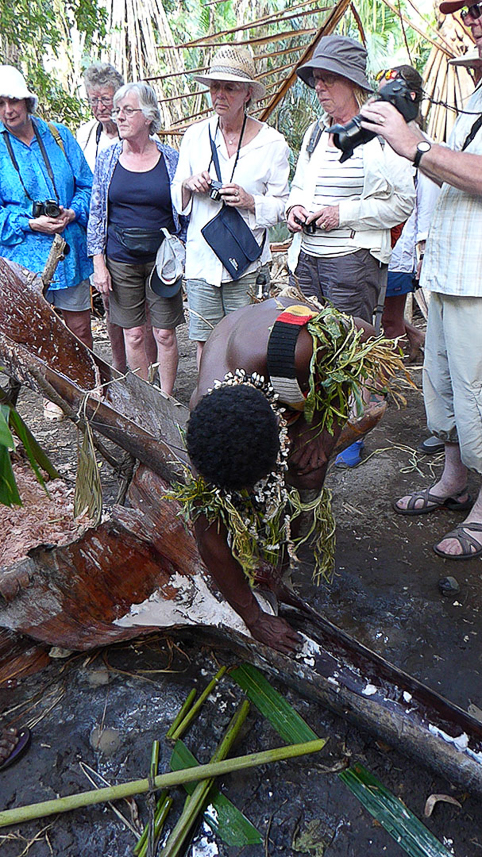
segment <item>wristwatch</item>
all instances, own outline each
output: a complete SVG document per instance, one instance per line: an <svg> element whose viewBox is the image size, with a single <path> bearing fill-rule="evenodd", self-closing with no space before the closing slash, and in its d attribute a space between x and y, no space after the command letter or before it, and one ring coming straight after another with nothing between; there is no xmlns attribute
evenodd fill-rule
<svg viewBox="0 0 482 857"><path fill-rule="evenodd" d="M417 145L417 149L415 157L413 161L413 165L418 168L421 159L423 155L430 151L431 147L431 143L425 140L418 143Z"/></svg>

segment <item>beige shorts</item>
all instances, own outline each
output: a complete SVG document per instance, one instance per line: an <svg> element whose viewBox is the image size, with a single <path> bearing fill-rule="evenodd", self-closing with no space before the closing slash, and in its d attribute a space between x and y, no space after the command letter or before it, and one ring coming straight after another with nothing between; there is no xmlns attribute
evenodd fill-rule
<svg viewBox="0 0 482 857"><path fill-rule="evenodd" d="M220 287L209 284L205 279L187 279L186 284L189 309L189 338L198 341L206 341L214 328L226 315L251 303L251 293L256 294L258 288L256 281L260 274L266 277L266 283L270 282L269 267L267 263L255 271L247 274L238 280L223 282Z"/></svg>
<svg viewBox="0 0 482 857"><path fill-rule="evenodd" d="M172 297L166 298L158 296L150 287L148 281L154 262L135 264L120 262L107 258L107 265L112 281L112 290L109 294L109 321L125 329L143 326L146 321L146 304L149 308L150 323L154 327L160 329L173 329L185 322L182 300L182 290Z"/></svg>

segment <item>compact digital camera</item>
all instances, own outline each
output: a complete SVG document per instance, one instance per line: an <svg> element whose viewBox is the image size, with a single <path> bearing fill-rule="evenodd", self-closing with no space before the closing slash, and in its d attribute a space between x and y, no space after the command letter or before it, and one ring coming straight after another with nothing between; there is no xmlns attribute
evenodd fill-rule
<svg viewBox="0 0 482 857"><path fill-rule="evenodd" d="M60 217L61 211L59 204L54 199L48 199L44 201L37 201L33 202L32 215L34 219L44 215L53 218Z"/></svg>
<svg viewBox="0 0 482 857"><path fill-rule="evenodd" d="M316 234L317 229L316 222L314 221L307 223L294 215L294 220L298 225L302 226L303 232L308 235L312 235Z"/></svg>
<svg viewBox="0 0 482 857"><path fill-rule="evenodd" d="M222 196L219 191L223 186L222 182L216 180L212 180L210 189L209 193L210 199L217 202L222 200Z"/></svg>
<svg viewBox="0 0 482 857"><path fill-rule="evenodd" d="M361 128L362 117L357 115L345 125L335 125L330 128L330 132L333 136L335 146L343 152L339 162L343 162L351 157L356 147L371 140L376 136L374 132ZM417 117L419 110L419 105L405 80L400 76L389 82L379 91L377 100L390 102L402 115L407 123Z"/></svg>

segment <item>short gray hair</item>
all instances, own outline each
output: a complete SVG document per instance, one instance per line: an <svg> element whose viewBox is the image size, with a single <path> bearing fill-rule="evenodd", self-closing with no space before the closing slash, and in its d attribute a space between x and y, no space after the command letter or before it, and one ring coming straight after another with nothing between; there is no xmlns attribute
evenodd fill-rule
<svg viewBox="0 0 482 857"><path fill-rule="evenodd" d="M138 97L139 105L145 117L150 120L149 133L154 135L162 126L161 117L156 94L152 87L143 82L127 83L119 89L115 94L114 99L114 106L117 106L118 102L130 92L134 92Z"/></svg>
<svg viewBox="0 0 482 857"><path fill-rule="evenodd" d="M121 74L111 64L103 62L96 62L89 66L84 73L84 83L87 94L90 89L96 86L111 86L115 92L124 85L124 80Z"/></svg>

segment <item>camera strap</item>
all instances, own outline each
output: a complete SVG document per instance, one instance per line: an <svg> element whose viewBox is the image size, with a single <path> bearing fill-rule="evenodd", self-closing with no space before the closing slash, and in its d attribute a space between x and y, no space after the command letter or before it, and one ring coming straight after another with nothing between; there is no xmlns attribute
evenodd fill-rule
<svg viewBox="0 0 482 857"><path fill-rule="evenodd" d="M43 141L39 132L36 126L35 122L33 122L33 127L36 138L44 161L49 177L51 181L56 198L59 205L60 205L60 199L57 190L53 173L49 158L44 145Z"/></svg>
<svg viewBox="0 0 482 857"><path fill-rule="evenodd" d="M28 199L33 202L32 198L29 193L25 185L22 177L20 171L19 166L12 147L8 132L9 131L5 130L1 132L4 136L4 141L11 160L12 164L17 172L23 189Z"/></svg>
<svg viewBox="0 0 482 857"><path fill-rule="evenodd" d="M475 121L473 125L462 146L461 151L465 150L473 140L480 129L482 125L482 113Z"/></svg>
<svg viewBox="0 0 482 857"><path fill-rule="evenodd" d="M5 144L13 166L17 173L23 189L30 202L34 202L27 189L23 180L17 160L11 144L9 134L7 130L3 130L4 140ZM50 162L42 140L34 122L32 122L34 132L50 179L52 183L54 191L58 204L60 203Z"/></svg>
<svg viewBox="0 0 482 857"><path fill-rule="evenodd" d="M216 174L219 181L222 182L221 173L217 148L214 141L216 138L219 126L219 118L218 120L215 135L213 140L210 127L208 128L212 155L208 170L208 172L212 162L214 163ZM244 134L247 118L247 114L245 113L237 149L235 161L231 175L230 182L232 182L235 170L238 162L242 140Z"/></svg>

